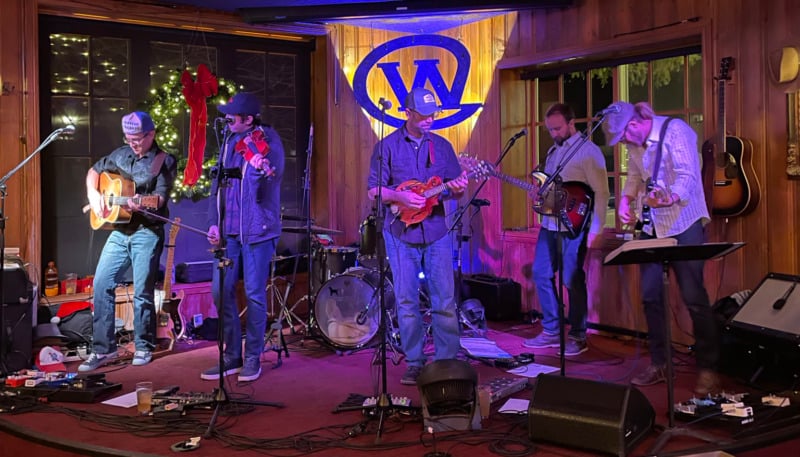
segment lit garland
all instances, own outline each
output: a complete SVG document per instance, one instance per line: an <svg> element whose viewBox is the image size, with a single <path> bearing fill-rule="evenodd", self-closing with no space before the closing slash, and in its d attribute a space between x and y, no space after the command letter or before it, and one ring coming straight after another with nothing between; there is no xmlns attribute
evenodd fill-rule
<svg viewBox="0 0 800 457"><path fill-rule="evenodd" d="M175 71L170 73L168 81L159 87L150 89L150 97L147 102L150 114L156 127L156 141L163 150L175 156L178 162L178 171L170 197L175 203L184 198L189 198L195 201L201 200L209 195L211 183L208 170L216 163L217 157L216 153L212 153L210 159L204 161L202 168L202 173L197 182L190 187L183 184L185 167L187 162L187 158L182 146L183 141L176 126L176 120L187 114L187 106L182 93L182 85L180 79L180 72ZM218 94L208 99L208 113L214 113L218 105L227 102L238 90L234 83L218 77Z"/></svg>

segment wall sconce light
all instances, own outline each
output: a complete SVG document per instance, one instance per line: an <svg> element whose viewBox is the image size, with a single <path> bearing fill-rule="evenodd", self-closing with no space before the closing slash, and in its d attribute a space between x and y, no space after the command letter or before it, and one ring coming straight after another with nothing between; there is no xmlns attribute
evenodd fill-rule
<svg viewBox="0 0 800 457"><path fill-rule="evenodd" d="M460 430L473 430L480 429L480 412L478 406L478 376L476 371L468 362L452 359L436 361L425 366L420 373L417 383L422 405L424 424L424 429L438 432Z"/></svg>

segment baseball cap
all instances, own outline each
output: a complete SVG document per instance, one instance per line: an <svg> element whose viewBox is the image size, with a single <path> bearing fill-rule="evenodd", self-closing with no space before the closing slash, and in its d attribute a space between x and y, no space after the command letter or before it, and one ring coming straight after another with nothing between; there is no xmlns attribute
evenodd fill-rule
<svg viewBox="0 0 800 457"><path fill-rule="evenodd" d="M618 101L611 104L604 110L607 114L603 128L608 146L613 146L621 140L628 122L634 117L635 111L634 105L630 103L622 101Z"/></svg>
<svg viewBox="0 0 800 457"><path fill-rule="evenodd" d="M40 371L49 372L66 371L66 368L63 362L64 360L64 356L62 352L51 346L43 346L37 357L36 365Z"/></svg>
<svg viewBox="0 0 800 457"><path fill-rule="evenodd" d="M155 129L153 121L149 114L140 111L136 111L127 115L122 118L122 129L125 135L133 135L150 132Z"/></svg>
<svg viewBox="0 0 800 457"><path fill-rule="evenodd" d="M260 114L260 102L256 96L251 93L241 92L234 95L227 103L218 105L218 110L223 113L232 115L241 114L256 116Z"/></svg>
<svg viewBox="0 0 800 457"><path fill-rule="evenodd" d="M406 109L411 109L424 116L428 116L440 111L441 111L440 107L436 104L436 100L434 94L429 90L420 87L411 89L406 98L404 105Z"/></svg>

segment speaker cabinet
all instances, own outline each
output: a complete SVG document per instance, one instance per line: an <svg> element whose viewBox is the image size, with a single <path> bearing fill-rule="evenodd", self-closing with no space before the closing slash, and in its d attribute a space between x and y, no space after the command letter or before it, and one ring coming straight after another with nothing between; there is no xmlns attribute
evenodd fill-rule
<svg viewBox="0 0 800 457"><path fill-rule="evenodd" d="M800 277L791 275L769 273L762 281L758 287L742 305L731 319L729 324L734 327L757 334L787 341L795 345L800 339L800 288L795 287L800 281Z"/></svg>
<svg viewBox="0 0 800 457"><path fill-rule="evenodd" d="M0 372L6 375L30 367L32 362L32 348L33 344L32 337L33 331L31 305L28 301L24 303L2 303L2 332L0 344Z"/></svg>
<svg viewBox="0 0 800 457"><path fill-rule="evenodd" d="M520 284L510 279L483 274L477 274L463 277L461 288L462 300L470 298L478 299L484 307L486 319L494 321L516 320L521 317L521 288Z"/></svg>
<svg viewBox="0 0 800 457"><path fill-rule="evenodd" d="M537 377L528 411L529 427L529 436L532 441L546 441L570 447L585 449L624 457L653 427L655 414L653 407L639 390L631 386L542 374Z"/></svg>

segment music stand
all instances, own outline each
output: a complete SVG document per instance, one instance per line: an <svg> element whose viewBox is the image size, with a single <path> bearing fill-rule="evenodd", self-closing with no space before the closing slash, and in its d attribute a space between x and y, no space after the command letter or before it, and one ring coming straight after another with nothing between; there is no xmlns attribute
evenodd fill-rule
<svg viewBox="0 0 800 457"><path fill-rule="evenodd" d="M683 427L674 427L674 385L671 340L671 324L669 298L669 267L672 262L683 261L708 260L723 257L744 246L745 242L734 242L706 243L699 245L664 245L664 239L650 239L646 240L636 240L627 242L607 256L604 261L604 265L613 265L659 263L662 265L663 301L665 316L664 334L667 345L666 370L666 379L668 399L668 426L658 439L647 455L654 455L674 436L690 436L711 443L716 443L718 439L710 435Z"/></svg>

